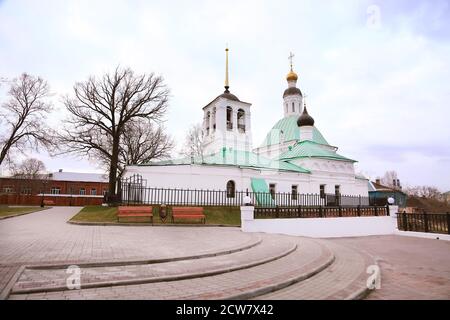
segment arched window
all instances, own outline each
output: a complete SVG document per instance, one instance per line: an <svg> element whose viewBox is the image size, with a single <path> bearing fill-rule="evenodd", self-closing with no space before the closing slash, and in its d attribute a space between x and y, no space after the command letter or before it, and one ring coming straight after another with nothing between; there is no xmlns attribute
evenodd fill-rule
<svg viewBox="0 0 450 320"><path fill-rule="evenodd" d="M285 111L287 114L288 110L288 105L289 104L285 103Z"/></svg>
<svg viewBox="0 0 450 320"><path fill-rule="evenodd" d="M216 127L216 109L214 106L212 113L212 131L215 131Z"/></svg>
<svg viewBox="0 0 450 320"><path fill-rule="evenodd" d="M233 111L231 107L228 106L226 110L226 116L227 126L227 130L231 130L233 129L232 116Z"/></svg>
<svg viewBox="0 0 450 320"><path fill-rule="evenodd" d="M245 133L245 111L243 109L239 109L237 114L238 130L241 133Z"/></svg>
<svg viewBox="0 0 450 320"><path fill-rule="evenodd" d="M206 135L209 135L210 125L210 120L211 114L210 116L210 111L207 112L206 123Z"/></svg>
<svg viewBox="0 0 450 320"><path fill-rule="evenodd" d="M293 101L292 104L292 112L295 112L295 105Z"/></svg>
<svg viewBox="0 0 450 320"><path fill-rule="evenodd" d="M227 182L227 198L234 198L235 196L235 182L231 180Z"/></svg>

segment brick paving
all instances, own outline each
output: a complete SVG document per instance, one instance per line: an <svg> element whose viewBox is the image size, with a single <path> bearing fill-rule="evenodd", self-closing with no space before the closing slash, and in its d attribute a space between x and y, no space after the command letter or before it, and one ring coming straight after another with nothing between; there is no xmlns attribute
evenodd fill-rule
<svg viewBox="0 0 450 320"><path fill-rule="evenodd" d="M347 299L356 292L366 290L366 280L368 276L365 271L367 267L374 262L369 257L347 247L328 242L324 242L333 252L335 256L335 262L323 271L305 280L275 292L257 297L256 299L268 300L284 300L288 299L303 300L332 299Z"/></svg>
<svg viewBox="0 0 450 320"><path fill-rule="evenodd" d="M367 298L376 300L385 299L389 300L400 299L450 299L450 242L448 241L389 235L384 236L373 236L353 238L333 239L332 241L338 244L345 245L370 254L378 263L381 269L381 288L370 292Z"/></svg>
<svg viewBox="0 0 450 320"><path fill-rule="evenodd" d="M159 263L108 266L102 267L81 267L81 282L83 286L103 283L119 282L143 279L143 278L155 281L162 277L177 276L191 274L196 274L201 275L207 272L211 273L247 267L277 259L288 254L296 248L291 239L265 236L261 244L254 247L250 250L244 250L229 254L203 258L199 259L192 259ZM26 269L16 283L13 289L13 293L22 290L44 290L50 288L61 287L65 287L67 277L66 268L60 269Z"/></svg>
<svg viewBox="0 0 450 320"><path fill-rule="evenodd" d="M367 265L377 261L381 269L381 289L372 291L366 299L450 299L450 242L397 236L376 236L322 240L276 235L248 234L240 232L239 228L151 227L78 226L64 223L81 208L61 207L0 221L0 293L22 265L69 264L100 262L118 262L209 254L221 251L222 255L194 260L185 260L152 265L114 266L87 268L87 281L112 280L122 277L137 279L143 276L177 275L187 271L201 272L219 267L233 266L278 253L290 245L297 244L297 250L278 259L245 269L204 277L182 280L92 288L77 290L10 295L9 299L198 299L253 298L257 292L260 298L281 299L345 299L362 290L369 275L365 273ZM53 285L61 284L63 277L62 270L33 270L24 271L18 284L28 281L27 286L34 287L38 281L49 281ZM325 268L320 273L310 276L311 271L320 268ZM271 293L254 291L268 288L276 291ZM224 251L240 249L244 250L229 254ZM263 247L271 242L270 248Z"/></svg>
<svg viewBox="0 0 450 320"><path fill-rule="evenodd" d="M255 267L213 276L168 282L162 282L134 285L130 285L88 289L54 292L38 293L23 295L10 295L9 299L51 299L55 298L64 299L180 299L196 300L236 298L240 295L297 277L305 276L310 272L328 263L332 257L332 252L318 242L311 240L297 238L299 248L292 253L280 259Z"/></svg>

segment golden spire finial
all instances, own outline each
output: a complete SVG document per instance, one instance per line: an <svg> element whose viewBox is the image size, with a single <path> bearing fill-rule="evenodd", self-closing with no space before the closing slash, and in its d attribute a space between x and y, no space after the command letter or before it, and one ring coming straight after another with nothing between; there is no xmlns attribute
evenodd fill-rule
<svg viewBox="0 0 450 320"><path fill-rule="evenodd" d="M225 83L225 92L229 92L229 82L228 65L228 53L229 49L228 48L228 43L226 46L225 52L226 50L226 66Z"/></svg>

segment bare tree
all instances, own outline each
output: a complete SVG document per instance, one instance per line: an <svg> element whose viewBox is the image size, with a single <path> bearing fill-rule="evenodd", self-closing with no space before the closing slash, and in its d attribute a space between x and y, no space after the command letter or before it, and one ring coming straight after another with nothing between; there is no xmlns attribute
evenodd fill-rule
<svg viewBox="0 0 450 320"><path fill-rule="evenodd" d="M41 178L42 174L44 173L46 169L45 165L42 161L35 158L29 158L24 160L19 164L12 164L11 169L13 177L28 179L36 179Z"/></svg>
<svg viewBox="0 0 450 320"><path fill-rule="evenodd" d="M155 127L152 123L146 120L137 120L126 125L126 126L119 145L118 178L122 176L126 166L129 165L148 162L152 160L168 158L174 145L172 138L164 132L164 127L160 126ZM109 157L105 157L104 153L98 152L96 156L107 168L109 164ZM110 138L107 143L111 144Z"/></svg>
<svg viewBox="0 0 450 320"><path fill-rule="evenodd" d="M137 75L129 68L124 69L116 68L114 72L106 74L100 78L90 77L87 81L74 84L74 98L66 97L64 103L71 116L65 121L66 127L59 136L60 145L64 146L64 153L72 153L97 158L100 153L108 161L109 171L109 195L114 195L118 170L120 154L120 143L126 130L127 125L139 119L159 122L165 114L167 108L169 91L161 77L150 74Z"/></svg>
<svg viewBox="0 0 450 320"><path fill-rule="evenodd" d="M439 189L433 186L413 186L411 187L407 187L405 191L408 195L417 197L421 197L431 199L439 199L442 197L442 193L439 190Z"/></svg>
<svg viewBox="0 0 450 320"><path fill-rule="evenodd" d="M193 124L189 129L186 135L185 144L181 150L181 154L187 157L196 156L200 156L203 163L204 149L204 136L202 126L201 124Z"/></svg>
<svg viewBox="0 0 450 320"><path fill-rule="evenodd" d="M392 187L396 187L396 184L394 184L393 180L397 181L398 177L397 172L393 170L391 171L386 171L382 179L381 178L381 183L386 186Z"/></svg>
<svg viewBox="0 0 450 320"><path fill-rule="evenodd" d="M0 130L0 166L9 156L10 152L14 149L22 152L27 148L33 148L37 150L39 146L49 147L52 145L51 130L46 126L44 121L48 113L52 110L51 105L47 100L49 93L49 87L46 81L41 78L23 73L20 77L12 81L8 94L10 98L7 102L3 103L0 112L0 119L1 123Z"/></svg>

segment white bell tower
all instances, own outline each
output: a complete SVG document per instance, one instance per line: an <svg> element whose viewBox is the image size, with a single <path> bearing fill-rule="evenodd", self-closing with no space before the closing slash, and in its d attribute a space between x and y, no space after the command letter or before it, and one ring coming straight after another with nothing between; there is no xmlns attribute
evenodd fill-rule
<svg viewBox="0 0 450 320"><path fill-rule="evenodd" d="M204 155L207 155L219 152L224 148L246 151L251 151L252 147L251 122L250 103L241 101L233 94L229 91L228 60L228 48L226 48L226 61L225 88L224 92L203 108L204 114L203 128L204 136Z"/></svg>

